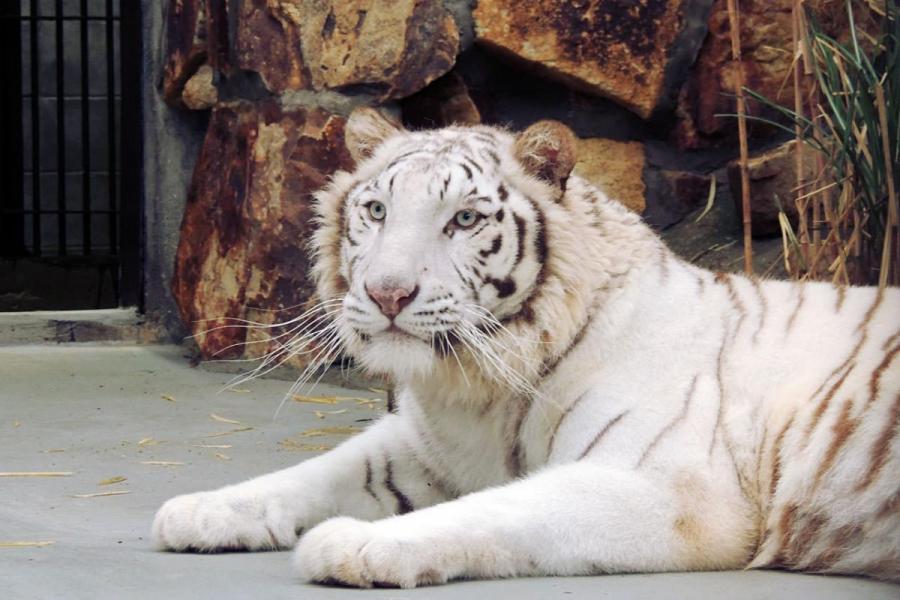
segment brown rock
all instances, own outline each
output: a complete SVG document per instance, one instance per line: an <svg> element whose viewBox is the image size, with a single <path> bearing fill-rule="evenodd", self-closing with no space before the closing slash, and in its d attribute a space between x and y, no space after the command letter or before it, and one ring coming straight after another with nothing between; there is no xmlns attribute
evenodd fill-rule
<svg viewBox="0 0 900 600"><path fill-rule="evenodd" d="M166 63L163 69L162 90L165 101L172 106L182 106L181 96L185 85L203 64L208 62L215 68L224 70L228 68L227 0L170 0L167 10L165 27L166 37Z"/></svg>
<svg viewBox="0 0 900 600"><path fill-rule="evenodd" d="M702 32L692 32L695 39L683 39L681 35L694 12L704 12L701 2L682 0L645 0L625 3L620 0L550 0L543 2L522 2L518 0L480 0L474 13L477 41L530 63L587 91L613 99L646 119L669 97L667 72L684 61L686 54L691 56L702 38Z"/></svg>
<svg viewBox="0 0 900 600"><path fill-rule="evenodd" d="M437 128L452 125L475 125L481 123L481 115L470 95L466 84L458 74L453 71L436 80L424 89L401 101L403 120L406 125L412 128Z"/></svg>
<svg viewBox="0 0 900 600"><path fill-rule="evenodd" d="M778 219L779 204L793 224L796 224L798 214L795 203L797 185L795 155L796 142L791 141L774 149L750 158L748 165L750 184L750 195L752 234L761 237L779 235L781 231ZM739 161L733 161L728 164L728 177L731 194L736 206L737 214L742 214L742 199ZM808 183L814 181L816 171L814 150L804 147L804 181Z"/></svg>
<svg viewBox="0 0 900 600"><path fill-rule="evenodd" d="M275 330L258 330L229 326L229 319L247 319L262 323L282 321L298 315L315 294L307 275L308 261L305 245L312 231L311 196L335 170L353 168L343 140L344 118L318 109L295 109L288 111L271 102L256 106L248 103L221 104L214 109L188 195L176 259L173 293L184 321L191 330L204 357L229 358L260 355L274 347L266 340Z"/></svg>
<svg viewBox="0 0 900 600"><path fill-rule="evenodd" d="M453 19L440 2L415 0L324 0L315 4L299 0L241 0L237 27L235 52L238 66L259 72L270 91L279 93L289 90L357 89L374 93L382 99L405 97L421 89L453 67L459 44L459 34Z"/></svg>
<svg viewBox="0 0 900 600"><path fill-rule="evenodd" d="M205 0L170 0L166 17L166 49L167 61L164 67L162 84L164 100L171 105L179 105L181 92L185 83L206 59L205 28Z"/></svg>
<svg viewBox="0 0 900 600"><path fill-rule="evenodd" d="M218 91L214 84L214 72L211 66L207 65L203 65L197 71L187 82L182 93L182 101L187 108L194 110L201 110L208 109L215 105L218 101Z"/></svg>
<svg viewBox="0 0 900 600"><path fill-rule="evenodd" d="M646 206L645 195L646 190L642 175L646 163L644 145L638 142L623 142L599 138L579 139L577 158L574 173L586 179L604 191L609 197L619 201L638 214L643 213Z"/></svg>
<svg viewBox="0 0 900 600"><path fill-rule="evenodd" d="M647 205L644 215L644 221L658 229L665 229L681 221L689 214L705 204L709 198L712 176L690 172L653 169L646 169L644 175L644 180L647 187L646 199Z"/></svg>
<svg viewBox="0 0 900 600"><path fill-rule="evenodd" d="M702 46L690 75L679 95L677 113L679 119L674 137L681 148L707 147L721 141L730 143L737 139L737 126L734 118L716 116L736 113L734 90L735 66L731 57L730 30L727 11L727 0L715 0L708 21L708 34ZM742 0L740 4L741 53L746 87L779 104L793 108L794 94L792 75L792 0ZM804 5L815 13L825 31L836 37L846 37L848 29L845 0L807 0ZM773 128L750 121L750 135L756 137L765 137L777 132ZM762 108L752 99L748 104L748 114L761 114ZM867 15L856 2L859 24L868 23ZM805 92L810 89L811 79L805 78L802 85Z"/></svg>

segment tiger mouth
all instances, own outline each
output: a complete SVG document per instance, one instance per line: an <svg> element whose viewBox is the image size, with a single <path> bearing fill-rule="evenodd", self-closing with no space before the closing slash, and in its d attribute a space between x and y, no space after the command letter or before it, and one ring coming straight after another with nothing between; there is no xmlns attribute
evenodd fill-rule
<svg viewBox="0 0 900 600"><path fill-rule="evenodd" d="M406 330L392 322L388 327L378 332L378 335L385 336L389 338L412 339L420 341L424 341L420 337L411 332Z"/></svg>

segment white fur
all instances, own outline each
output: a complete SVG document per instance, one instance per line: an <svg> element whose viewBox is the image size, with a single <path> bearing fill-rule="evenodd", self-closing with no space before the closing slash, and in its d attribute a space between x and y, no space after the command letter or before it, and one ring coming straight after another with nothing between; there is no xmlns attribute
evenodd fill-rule
<svg viewBox="0 0 900 600"><path fill-rule="evenodd" d="M893 357L900 329L900 291L763 281L706 272L676 258L639 219L576 176L569 179L562 199L513 160L514 137L497 129L459 129L391 135L354 174L342 174L321 194L316 273L322 298L343 298L342 345L369 369L394 378L399 410L335 450L289 469L216 491L173 498L159 510L153 534L161 548L182 549L291 547L298 531L310 530L297 545L294 564L303 578L367 587L378 583L410 587L458 578L735 568L770 565L900 579L900 518L896 512L900 450L896 426L900 372ZM476 242L448 236L441 229L464 204L470 185L508 213ZM511 274L516 290L503 298L492 284L473 291L450 266L450 261L469 261L502 232L505 244L484 270ZM365 295L364 282L389 280L422 288L395 323L410 335L383 333L389 322ZM457 329L462 321L491 331L480 352L456 342L454 355L434 350L430 336ZM454 161L465 154L480 162L485 172L454 180L441 201L437 195ZM367 194L385 203L389 216L381 225L364 227L360 198ZM524 256L515 264L513 213L527 220ZM884 433L891 433L876 477L862 487ZM427 308L446 310L451 326L410 316ZM547 254L542 264L536 238L538 213L543 214ZM337 216L342 205L354 244L347 243ZM504 324L491 328L490 316L462 308L477 303ZM387 165L411 149L419 153L391 168ZM485 147L500 155L499 166L485 160ZM510 195L501 203L495 195L501 181ZM406 501L417 510L398 516ZM855 423L841 442L845 423Z"/></svg>

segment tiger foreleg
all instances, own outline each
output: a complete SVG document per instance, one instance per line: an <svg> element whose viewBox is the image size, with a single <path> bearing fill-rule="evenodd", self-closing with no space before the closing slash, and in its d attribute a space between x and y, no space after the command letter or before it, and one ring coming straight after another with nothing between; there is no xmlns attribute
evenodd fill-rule
<svg viewBox="0 0 900 600"><path fill-rule="evenodd" d="M489 489L413 513L369 523L341 517L324 522L300 539L293 558L298 573L308 580L364 586L385 585L408 587L446 582L450 579L661 571L740 567L746 560L746 540L740 540L741 525L729 521L737 512L709 497L692 512L679 495L678 484L657 479L638 473L579 462L551 469L501 487Z"/></svg>
<svg viewBox="0 0 900 600"><path fill-rule="evenodd" d="M296 466L212 491L182 495L169 500L157 512L152 529L154 541L160 548L184 551L212 551L238 549L261 550L290 548L304 531L326 519L338 515L348 515L361 519L375 519L445 500L444 490L429 478L430 472L418 462L410 444L412 437L407 431L405 422L400 416L388 415L362 433L333 450Z"/></svg>

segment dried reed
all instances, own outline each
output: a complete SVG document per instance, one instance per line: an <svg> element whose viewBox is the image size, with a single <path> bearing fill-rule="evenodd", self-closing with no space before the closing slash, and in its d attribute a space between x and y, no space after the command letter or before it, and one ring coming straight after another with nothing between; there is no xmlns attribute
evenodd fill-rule
<svg viewBox="0 0 900 600"><path fill-rule="evenodd" d="M738 126L740 156L739 161L741 181L743 235L744 247L744 269L747 274L753 274L752 251L752 230L748 165L749 155L746 122L746 103L744 91L744 72L742 58L740 35L740 14L737 0L727 0L728 17L729 21L732 56L735 72L735 90L737 106Z"/></svg>
<svg viewBox="0 0 900 600"><path fill-rule="evenodd" d="M898 235L898 182L900 154L900 25L897 6L893 2L882 3L883 11L865 10L873 22L880 21L882 32L875 38L858 27L853 2L845 0L849 27L847 41L838 41L823 31L813 12L804 7L802 0L794 1L794 36L797 52L794 69L794 108L783 107L748 89L748 95L779 112L792 126L762 117L752 117L788 131L816 152L815 180L803 181L803 146L796 144L798 175L795 200L798 211L797 233L785 215L781 219L788 272L796 279L826 279L840 285L857 284L900 285L900 239ZM802 96L808 97L808 112L804 112Z"/></svg>

